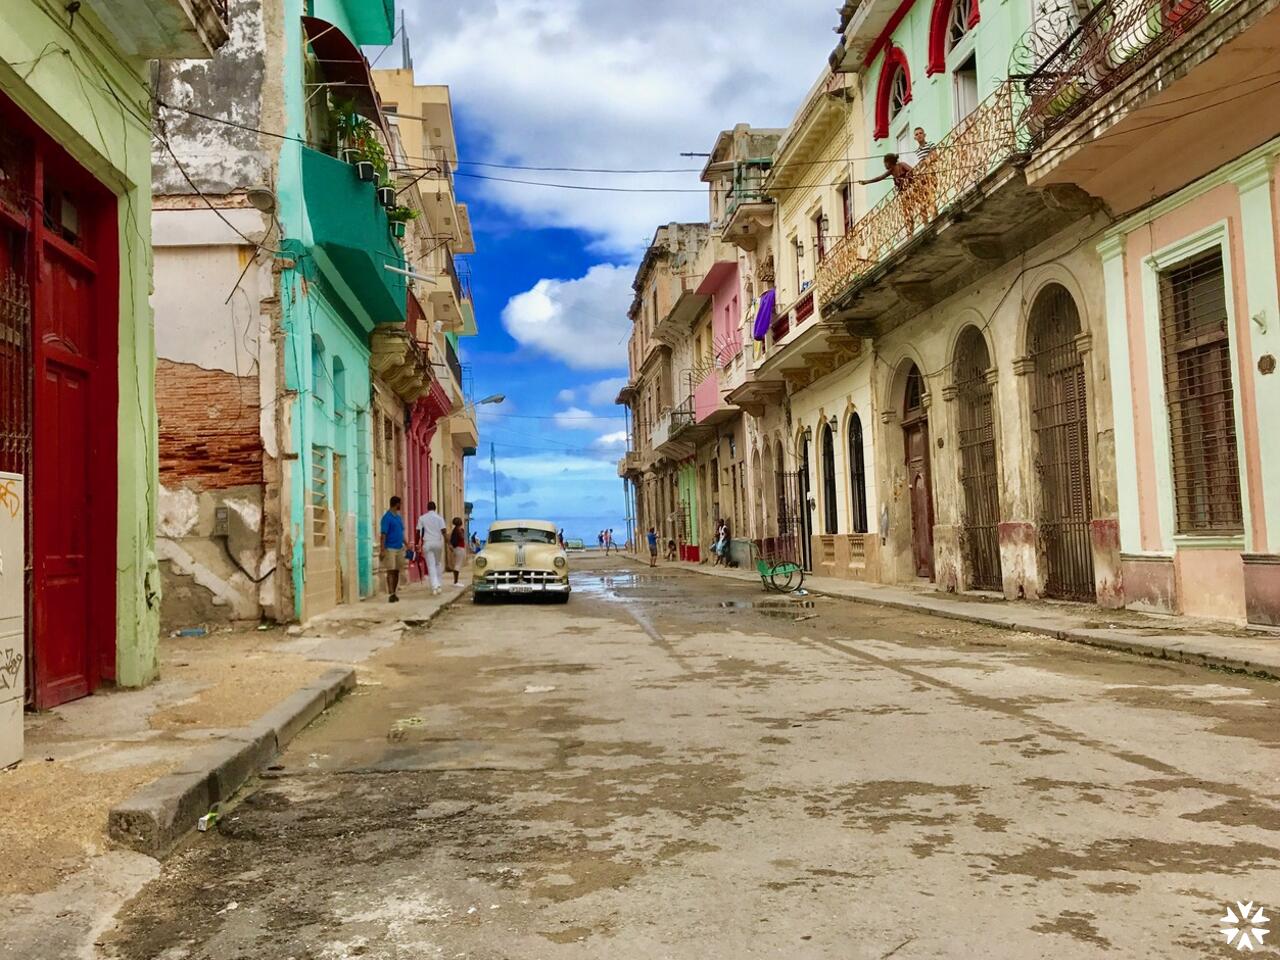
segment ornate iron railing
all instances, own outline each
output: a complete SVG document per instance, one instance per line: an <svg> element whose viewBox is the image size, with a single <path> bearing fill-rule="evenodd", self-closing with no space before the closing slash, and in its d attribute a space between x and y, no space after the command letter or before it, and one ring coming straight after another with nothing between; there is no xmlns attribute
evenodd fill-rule
<svg viewBox="0 0 1280 960"><path fill-rule="evenodd" d="M1018 121L1032 144L1043 142L1049 135L1134 74L1164 48L1202 21L1210 11L1227 4L1232 0L1101 0L1075 25L1035 66L1034 70L1022 78L1025 102ZM1047 22L1060 28L1070 25L1070 19L1052 18ZM1040 35L1040 47L1047 46Z"/></svg>
<svg viewBox="0 0 1280 960"><path fill-rule="evenodd" d="M1014 121L1014 85L1007 81L970 113L915 166L910 183L891 192L853 224L852 228L828 251L817 270L816 287L819 300L825 304L859 280L981 182L1004 161L1019 152L1019 137Z"/></svg>

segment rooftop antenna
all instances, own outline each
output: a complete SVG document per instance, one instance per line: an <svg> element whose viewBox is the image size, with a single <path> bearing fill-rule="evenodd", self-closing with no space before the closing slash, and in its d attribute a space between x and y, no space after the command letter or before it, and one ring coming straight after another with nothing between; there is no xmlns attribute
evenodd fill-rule
<svg viewBox="0 0 1280 960"><path fill-rule="evenodd" d="M409 41L405 20L405 13L401 10L401 25L402 67L411 71L413 66Z"/></svg>

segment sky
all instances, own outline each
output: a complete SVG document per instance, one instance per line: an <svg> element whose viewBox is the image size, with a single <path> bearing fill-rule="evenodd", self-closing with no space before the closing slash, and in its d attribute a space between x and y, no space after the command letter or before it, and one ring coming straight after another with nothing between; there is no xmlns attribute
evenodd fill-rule
<svg viewBox="0 0 1280 960"><path fill-rule="evenodd" d="M707 193L697 174L705 160L680 156L681 152L709 152L719 132L740 122L785 128L836 42L833 0L540 0L400 0L418 83L449 84L459 145L458 195L469 206L478 253L462 259L469 265L480 334L461 343L476 399L501 392L505 403L479 406L480 455L468 463L467 496L474 504L475 527L483 531L494 516L494 472L490 467L490 443L496 456L498 514L553 519L573 537L593 540L600 529L627 530L623 488L615 467L627 444L623 411L613 402L627 375L626 350L635 266L660 223L707 220ZM636 174L518 169L527 167L682 171ZM629 189L624 192L552 188L513 180ZM378 66L398 65L394 48Z"/></svg>

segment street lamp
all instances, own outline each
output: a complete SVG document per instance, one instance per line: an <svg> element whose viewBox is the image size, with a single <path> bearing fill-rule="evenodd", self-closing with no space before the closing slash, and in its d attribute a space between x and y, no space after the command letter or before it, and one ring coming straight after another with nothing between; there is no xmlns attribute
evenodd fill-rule
<svg viewBox="0 0 1280 960"><path fill-rule="evenodd" d="M494 520L498 520L497 468L496 470L496 451L495 444L491 440L491 470L493 485ZM506 399L504 394L499 393L490 395L472 404L472 406L502 404Z"/></svg>

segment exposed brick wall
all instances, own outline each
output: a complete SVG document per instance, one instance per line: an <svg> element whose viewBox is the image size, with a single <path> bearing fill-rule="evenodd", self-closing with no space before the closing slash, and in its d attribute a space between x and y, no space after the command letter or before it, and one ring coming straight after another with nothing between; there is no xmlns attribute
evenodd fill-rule
<svg viewBox="0 0 1280 960"><path fill-rule="evenodd" d="M238 377L229 373L161 359L157 360L156 391L159 422L159 466L161 482L168 486L189 485L203 490L263 483L263 453L259 424L259 386L257 376Z"/></svg>

